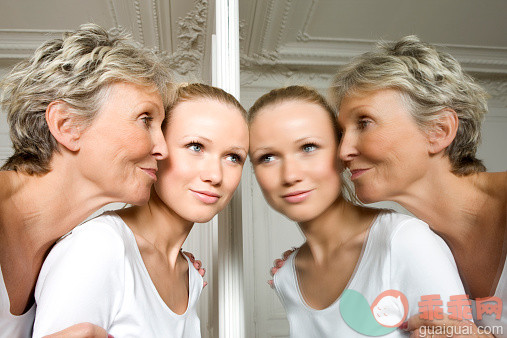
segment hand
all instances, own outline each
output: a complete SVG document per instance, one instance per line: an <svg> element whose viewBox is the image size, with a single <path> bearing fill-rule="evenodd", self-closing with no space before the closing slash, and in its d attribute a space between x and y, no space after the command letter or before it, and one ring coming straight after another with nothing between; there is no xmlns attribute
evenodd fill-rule
<svg viewBox="0 0 507 338"><path fill-rule="evenodd" d="M194 268L198 271L200 275L204 278L205 273L205 269L203 267L202 269L202 264L200 260L196 260L193 254L189 252L183 251L181 252L185 255L186 255L193 264ZM203 283L203 288L208 284L205 280Z"/></svg>
<svg viewBox="0 0 507 338"><path fill-rule="evenodd" d="M287 258L297 249L294 247L282 253L282 259L277 259L273 262L273 266L270 270L270 273L273 278L274 276L279 269L284 265ZM272 289L273 287L274 289L274 283L273 279L269 280L268 279L268 283Z"/></svg>
<svg viewBox="0 0 507 338"><path fill-rule="evenodd" d="M90 323L81 323L72 326L62 331L49 335L45 336L45 338L113 338L113 336L108 334L104 329L100 327Z"/></svg>
<svg viewBox="0 0 507 338"><path fill-rule="evenodd" d="M473 322L466 320L451 319L445 314L443 319L433 319L435 320L422 319L420 314L416 314L409 318L405 325L400 326L400 328L411 332L410 338L421 337L441 338L448 337L478 338L495 337L490 334L480 334L478 328Z"/></svg>

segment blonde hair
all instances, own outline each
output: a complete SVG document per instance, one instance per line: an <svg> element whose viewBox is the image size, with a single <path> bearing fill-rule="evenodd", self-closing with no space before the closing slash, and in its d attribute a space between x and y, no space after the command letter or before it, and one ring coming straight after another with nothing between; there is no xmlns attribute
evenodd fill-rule
<svg viewBox="0 0 507 338"><path fill-rule="evenodd" d="M179 104L186 101L201 99L207 99L216 100L225 104L228 104L238 109L242 116L246 119L246 111L236 98L222 89L201 83L181 83L176 89L172 100L167 109L166 119L166 123L170 122L170 112Z"/></svg>
<svg viewBox="0 0 507 338"><path fill-rule="evenodd" d="M358 56L340 70L334 79L330 89L331 103L338 109L344 97L358 93L390 88L400 91L404 102L421 130L426 131L432 127L444 109L449 108L455 111L459 119L459 124L456 137L445 151L451 162L453 174L464 175L487 170L481 161L475 157L481 137L481 123L487 111L487 93L468 75L464 73L460 65L450 54L437 50L434 46L421 42L417 36L407 36L396 42L390 43L380 42L373 51Z"/></svg>
<svg viewBox="0 0 507 338"><path fill-rule="evenodd" d="M261 109L271 105L293 100L317 104L327 112L338 142L340 131L337 123L335 110L331 107L325 98L313 88L305 86L294 85L281 88L274 89L258 98L248 112L248 123L251 125L256 116Z"/></svg>
<svg viewBox="0 0 507 338"><path fill-rule="evenodd" d="M51 171L50 164L53 153L58 150L57 142L50 132L45 119L45 112L50 103L57 100L65 102L70 107L73 118L85 127L91 124L107 95L109 85L120 81L155 87L161 95L165 105L169 105L170 97L171 75L160 59L153 52L139 48L126 32L112 34L95 24L84 24L77 31L65 33L62 38L49 40L39 47L31 58L20 63L4 78L1 84L2 94L1 103L7 116L14 153L3 166L1 170L12 170L41 175Z"/></svg>

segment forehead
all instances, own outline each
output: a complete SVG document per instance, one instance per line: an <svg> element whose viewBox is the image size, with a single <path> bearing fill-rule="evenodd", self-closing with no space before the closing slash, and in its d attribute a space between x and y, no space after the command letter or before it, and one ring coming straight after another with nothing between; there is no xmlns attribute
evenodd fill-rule
<svg viewBox="0 0 507 338"><path fill-rule="evenodd" d="M225 103L217 99L205 98L197 98L183 101L179 103L173 108L169 114L169 119L170 123L179 122L203 122L212 120L216 122L222 122L227 125L228 119L236 121L240 119L246 122L245 118L239 109L230 103Z"/></svg>
<svg viewBox="0 0 507 338"><path fill-rule="evenodd" d="M379 113L388 114L403 111L404 113L409 112L404 100L402 92L395 89L380 89L382 90L356 92L346 95L342 100L338 109L338 121L340 122L354 115L354 113L360 113L364 110L372 110Z"/></svg>
<svg viewBox="0 0 507 338"><path fill-rule="evenodd" d="M276 137L283 136L295 138L317 134L320 136L334 135L330 113L318 104L295 100L291 100L275 104L269 105L259 110L250 127L250 132L251 142L260 141L268 141Z"/></svg>
<svg viewBox="0 0 507 338"><path fill-rule="evenodd" d="M231 104L226 103L213 99L192 99L194 100L184 101L176 105L169 114L169 122L166 129L168 138L171 134L190 133L198 133L204 136L209 135L210 137L220 135L248 139L248 129L247 124L240 110Z"/></svg>

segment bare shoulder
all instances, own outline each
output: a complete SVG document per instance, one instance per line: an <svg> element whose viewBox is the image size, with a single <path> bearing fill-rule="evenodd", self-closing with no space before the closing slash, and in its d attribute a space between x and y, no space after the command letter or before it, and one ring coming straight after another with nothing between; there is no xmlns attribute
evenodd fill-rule
<svg viewBox="0 0 507 338"><path fill-rule="evenodd" d="M0 210L4 211L9 208L9 204L12 200L12 198L19 190L21 186L21 182L17 173L13 171L0 171Z"/></svg>
<svg viewBox="0 0 507 338"><path fill-rule="evenodd" d="M483 173L480 173L486 183L486 188L489 193L495 198L500 200L507 201L507 172L487 172Z"/></svg>
<svg viewBox="0 0 507 338"><path fill-rule="evenodd" d="M13 191L15 188L14 180L15 172L9 171L0 171L0 199L2 200L9 197L9 196L13 194Z"/></svg>

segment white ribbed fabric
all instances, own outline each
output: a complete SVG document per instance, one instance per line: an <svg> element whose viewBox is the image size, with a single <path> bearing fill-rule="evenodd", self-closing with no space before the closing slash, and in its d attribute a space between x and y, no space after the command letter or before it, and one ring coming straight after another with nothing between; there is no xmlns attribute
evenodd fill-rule
<svg viewBox="0 0 507 338"><path fill-rule="evenodd" d="M196 305L203 286L203 280L187 257L189 265L189 299L187 311L181 315L175 314L164 302L158 293L145 266L135 240L134 234L115 212L108 212L77 227L55 245L43 265L37 284L35 294L37 305L37 310L34 328L34 338L59 331L76 323L90 322L106 329L108 333L116 337L200 337L200 323L196 311Z"/></svg>
<svg viewBox="0 0 507 338"><path fill-rule="evenodd" d="M31 337L33 324L35 315L35 305L32 306L29 311L19 316L15 316L10 313L10 304L2 273L0 266L0 337L7 337L22 338Z"/></svg>
<svg viewBox="0 0 507 338"><path fill-rule="evenodd" d="M503 307L501 317L500 319L496 319L496 314L490 314L492 315L484 314L482 316L482 320L476 320L476 324L483 327L486 330L492 330L494 326L496 331L491 332L498 338L507 338L507 259L506 261L494 295L495 297L499 297L502 301ZM475 307L475 301L474 304Z"/></svg>
<svg viewBox="0 0 507 338"><path fill-rule="evenodd" d="M452 254L443 240L429 229L427 224L415 218L394 212L382 212L373 223L359 260L346 288L360 292L366 299L370 305L381 292L392 289L400 291L406 296L409 304L409 310L407 318L419 312L418 303L422 295L440 294L444 304L443 309L447 311L446 303L451 295L460 295L464 292ZM305 302L299 288L295 266L297 250L290 255L285 264L274 276L275 289L286 310L290 326L290 337L295 338L324 337L365 337L349 327L342 318L339 308L340 298L324 310L311 309ZM384 337L409 337L407 333L398 329Z"/></svg>

